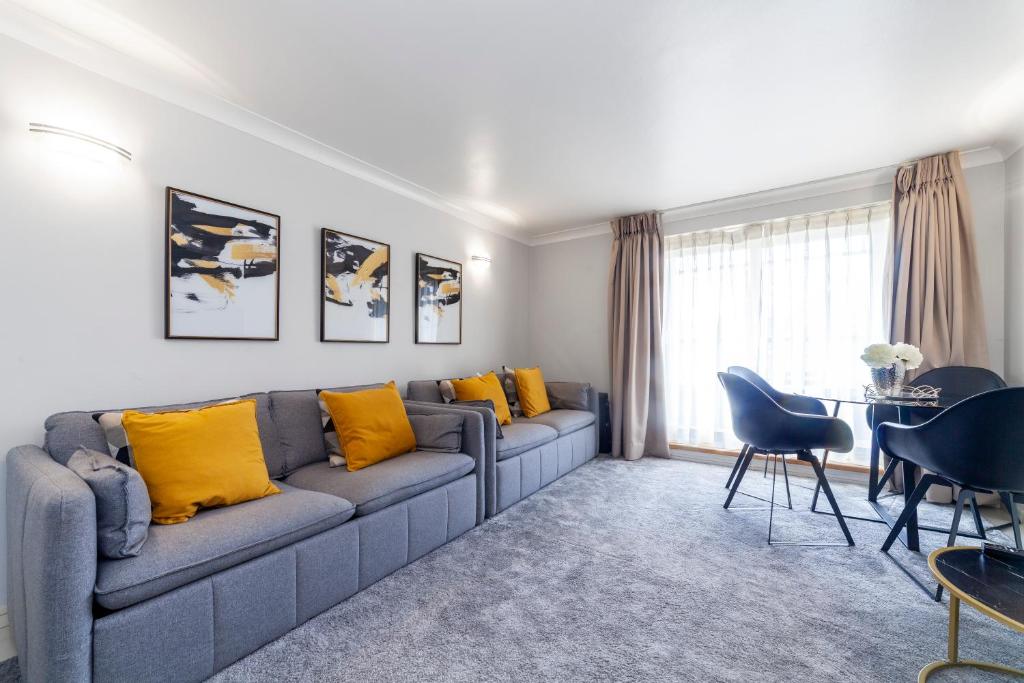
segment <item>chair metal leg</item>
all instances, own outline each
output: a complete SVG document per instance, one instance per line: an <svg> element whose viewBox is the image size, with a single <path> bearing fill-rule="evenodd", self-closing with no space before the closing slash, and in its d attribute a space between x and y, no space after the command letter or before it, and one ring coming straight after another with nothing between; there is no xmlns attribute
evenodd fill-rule
<svg viewBox="0 0 1024 683"><path fill-rule="evenodd" d="M788 508L791 510L793 509L787 466L784 454L777 456L782 460L784 479L786 490Z"/></svg>
<svg viewBox="0 0 1024 683"><path fill-rule="evenodd" d="M970 496L970 505L973 518L977 533L982 540L987 540L984 525L984 523L979 506L977 502L976 495L972 492Z"/></svg>
<svg viewBox="0 0 1024 683"><path fill-rule="evenodd" d="M917 506L924 497L929 487L934 483L937 478L932 475L925 474L922 478L920 482L907 499L903 510L893 525L889 534L882 546L881 551L887 552L895 541L911 517L915 512Z"/></svg>
<svg viewBox="0 0 1024 683"><path fill-rule="evenodd" d="M768 467L769 461L770 456L767 454L765 456L765 464L764 469L763 478L766 478L767 476Z"/></svg>
<svg viewBox="0 0 1024 683"><path fill-rule="evenodd" d="M1000 492L1000 497L1005 505L1010 516L1016 549L1023 550L1022 543L1021 521L1018 509L1012 493L1004 492Z"/></svg>
<svg viewBox="0 0 1024 683"><path fill-rule="evenodd" d="M817 505L821 488L820 482L816 482L815 485L810 508L811 512L817 512ZM822 467L826 468L830 451L826 449L823 454L821 461Z"/></svg>
<svg viewBox="0 0 1024 683"><path fill-rule="evenodd" d="M810 451L804 451L798 454L798 459L810 463L825 495L846 538L848 546L856 545L825 475L824 471L817 457Z"/></svg>
<svg viewBox="0 0 1024 683"><path fill-rule="evenodd" d="M898 458L890 456L890 459L884 470L882 475L877 484L877 491L881 492L892 477L897 467L903 462Z"/></svg>
<svg viewBox="0 0 1024 683"><path fill-rule="evenodd" d="M973 492L962 488L957 498L955 505L953 518L951 523L950 530L947 540L947 547L954 545L957 537L963 511L968 498L973 498Z"/></svg>
<svg viewBox="0 0 1024 683"><path fill-rule="evenodd" d="M744 444L733 466L730 474L725 485L726 490L730 488L742 462L746 456L746 452L749 447L749 444Z"/></svg>
<svg viewBox="0 0 1024 683"><path fill-rule="evenodd" d="M810 510L813 512L817 512L817 506L820 490L821 488L819 483L816 483L814 489ZM830 453L830 449L824 449L821 460L821 464L823 469L827 467L827 464ZM836 401L832 413L832 417L837 417L841 405L841 401Z"/></svg>
<svg viewBox="0 0 1024 683"><path fill-rule="evenodd" d="M778 461L778 456L777 454L773 464L773 472L770 502L769 522L768 533L768 544L772 545L772 534L773 518L775 503L775 489Z"/></svg>
<svg viewBox="0 0 1024 683"><path fill-rule="evenodd" d="M723 507L728 509L753 458L755 448L749 447L737 473L733 480L731 488Z"/></svg>

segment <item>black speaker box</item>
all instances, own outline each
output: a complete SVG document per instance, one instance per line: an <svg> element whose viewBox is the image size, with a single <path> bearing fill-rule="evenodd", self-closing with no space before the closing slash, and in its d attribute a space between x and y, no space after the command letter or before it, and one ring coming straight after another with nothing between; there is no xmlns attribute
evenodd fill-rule
<svg viewBox="0 0 1024 683"><path fill-rule="evenodd" d="M611 449L611 427L609 403L609 397L607 393L601 392L598 398L598 408L599 453L610 453Z"/></svg>

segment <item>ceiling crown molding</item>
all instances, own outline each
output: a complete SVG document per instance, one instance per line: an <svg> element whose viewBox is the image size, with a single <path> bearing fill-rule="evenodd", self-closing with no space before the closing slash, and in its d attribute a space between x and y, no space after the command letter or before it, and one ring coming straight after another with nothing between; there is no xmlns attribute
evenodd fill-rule
<svg viewBox="0 0 1024 683"><path fill-rule="evenodd" d="M472 210L442 195L238 105L155 66L133 59L102 43L82 35L63 25L7 0L0 0L0 34L104 77L205 117L444 213L477 227L526 244L527 240L521 232L494 218Z"/></svg>
<svg viewBox="0 0 1024 683"><path fill-rule="evenodd" d="M895 164L884 167L772 189L661 210L663 224L794 201L892 183L896 168L903 164ZM610 233L610 221L555 231L535 236L528 242L531 247L584 238ZM961 165L965 169L996 163L1001 163L1004 159L1002 153L993 146L961 152Z"/></svg>

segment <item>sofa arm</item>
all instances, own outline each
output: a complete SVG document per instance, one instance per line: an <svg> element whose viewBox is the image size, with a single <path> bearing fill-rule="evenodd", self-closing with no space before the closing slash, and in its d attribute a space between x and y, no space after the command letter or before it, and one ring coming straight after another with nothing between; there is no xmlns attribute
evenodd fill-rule
<svg viewBox="0 0 1024 683"><path fill-rule="evenodd" d="M547 381L545 385L552 408L557 409L561 408L566 409L585 410L598 415L598 397L597 392L590 383L582 382L556 381Z"/></svg>
<svg viewBox="0 0 1024 683"><path fill-rule="evenodd" d="M26 681L86 681L92 678L92 607L97 565L97 550L95 498L89 486L69 469L57 463L41 447L29 445L13 448L7 455L6 505L8 550L8 608L22 679Z"/></svg>
<svg viewBox="0 0 1024 683"><path fill-rule="evenodd" d="M464 417L462 436L462 452L474 459L475 463L474 471L477 476L477 525L483 522L485 510L485 479L489 473L493 474L495 454L495 428L493 416L488 410L468 407L452 407L442 404L405 400L404 404L408 414L423 415L458 413Z"/></svg>

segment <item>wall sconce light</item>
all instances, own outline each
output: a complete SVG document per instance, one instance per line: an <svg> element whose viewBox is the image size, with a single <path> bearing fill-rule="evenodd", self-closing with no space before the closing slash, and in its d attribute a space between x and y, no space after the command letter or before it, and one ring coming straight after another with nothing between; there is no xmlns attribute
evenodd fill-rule
<svg viewBox="0 0 1024 683"><path fill-rule="evenodd" d="M43 133L55 135L93 145L118 155L131 162L132 156L131 152L119 146L99 138L83 133L69 129L46 124L29 122L29 131L35 133Z"/></svg>
<svg viewBox="0 0 1024 683"><path fill-rule="evenodd" d="M482 255L472 255L470 260L486 265L490 265L492 262L492 258L488 256Z"/></svg>

